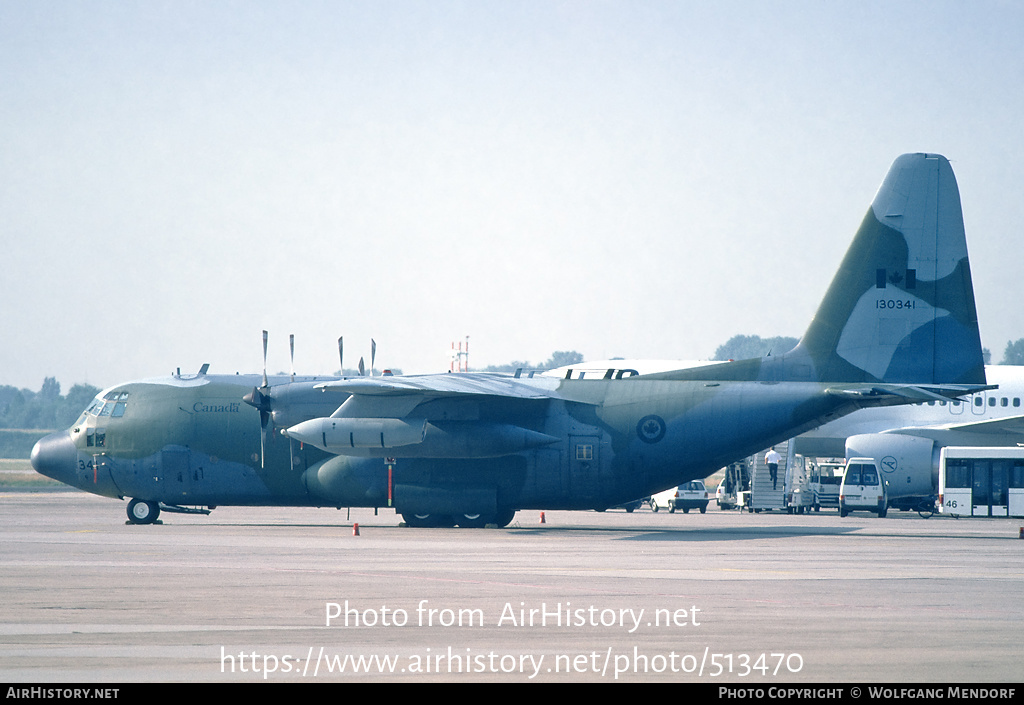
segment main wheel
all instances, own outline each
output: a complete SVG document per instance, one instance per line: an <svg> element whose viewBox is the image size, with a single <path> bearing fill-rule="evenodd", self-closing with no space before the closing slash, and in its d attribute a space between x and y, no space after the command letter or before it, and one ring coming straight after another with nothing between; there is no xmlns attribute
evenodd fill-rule
<svg viewBox="0 0 1024 705"><path fill-rule="evenodd" d="M458 526L465 528L484 528L488 523L492 523L493 518L483 514L478 513L474 514L457 514L452 517Z"/></svg>
<svg viewBox="0 0 1024 705"><path fill-rule="evenodd" d="M127 514L129 521L133 524L151 524L155 522L159 516L160 512L159 504L154 502L145 501L137 499L132 499L129 503L127 509Z"/></svg>
<svg viewBox="0 0 1024 705"><path fill-rule="evenodd" d="M417 528L428 528L451 527L455 525L455 520L452 516L440 514L429 514L403 513L402 517L407 526Z"/></svg>

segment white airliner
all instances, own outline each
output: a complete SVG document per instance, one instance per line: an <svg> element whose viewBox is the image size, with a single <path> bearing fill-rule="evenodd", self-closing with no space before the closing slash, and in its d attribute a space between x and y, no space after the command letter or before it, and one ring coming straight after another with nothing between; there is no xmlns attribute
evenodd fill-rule
<svg viewBox="0 0 1024 705"><path fill-rule="evenodd" d="M937 401L899 407L884 407L861 410L797 437L794 442L795 452L808 456L827 457L870 457L879 460L889 483L890 502L898 497L931 495L937 493L939 454L943 446L1015 446L1024 442L1024 366L986 366L987 381L999 388L974 394L961 401L949 402Z"/></svg>
<svg viewBox="0 0 1024 705"><path fill-rule="evenodd" d="M618 358L609 360L589 361L556 368L540 373L544 376L578 379L600 379L606 376L617 377L648 374L720 364L721 361L700 361L649 359L628 359Z"/></svg>

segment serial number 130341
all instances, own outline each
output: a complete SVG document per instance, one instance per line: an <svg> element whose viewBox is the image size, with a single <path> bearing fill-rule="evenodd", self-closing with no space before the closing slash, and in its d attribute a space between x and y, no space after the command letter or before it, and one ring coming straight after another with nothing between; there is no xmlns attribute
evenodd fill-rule
<svg viewBox="0 0 1024 705"><path fill-rule="evenodd" d="M913 299L908 299L904 300L900 299L880 299L876 301L876 309L908 310L915 309L917 301Z"/></svg>

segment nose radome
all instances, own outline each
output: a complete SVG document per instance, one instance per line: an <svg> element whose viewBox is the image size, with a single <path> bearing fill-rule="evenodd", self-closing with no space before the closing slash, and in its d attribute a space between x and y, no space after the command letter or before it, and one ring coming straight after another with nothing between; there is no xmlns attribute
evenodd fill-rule
<svg viewBox="0 0 1024 705"><path fill-rule="evenodd" d="M34 469L41 474L67 484L74 485L77 460L77 450L67 431L47 435L38 441L34 446L31 453L30 461Z"/></svg>

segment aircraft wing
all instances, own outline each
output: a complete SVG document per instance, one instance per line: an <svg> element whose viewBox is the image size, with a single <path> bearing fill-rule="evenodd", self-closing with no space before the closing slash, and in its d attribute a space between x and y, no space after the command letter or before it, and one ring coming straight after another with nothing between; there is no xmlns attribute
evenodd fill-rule
<svg viewBox="0 0 1024 705"><path fill-rule="evenodd" d="M499 398L513 404L564 398L558 391L560 380L548 378L520 378L488 373L438 374L440 375L364 377L326 382L314 387L325 392L340 392L348 396L331 417L314 418L286 429L287 437L307 443L333 454L366 457L385 457L395 454L394 448L402 448L402 457L478 459L498 457L556 443L559 438L513 423L476 418L406 418L421 402L456 400L448 411L460 406L459 400L470 400L470 406L483 397Z"/></svg>
<svg viewBox="0 0 1024 705"><path fill-rule="evenodd" d="M538 377L526 379L485 373L450 374L394 377L359 377L319 384L316 389L346 393L352 395L385 396L397 396L416 395L428 397L472 395L496 396L520 399L536 399L563 398L558 392L558 379Z"/></svg>
<svg viewBox="0 0 1024 705"><path fill-rule="evenodd" d="M319 384L315 389L365 396L400 396L417 395L423 397L460 396L464 395L491 396L519 399L566 399L559 391L559 378L537 377L526 379L486 373L451 374L393 377L358 377ZM874 405L920 402L957 399L973 393L997 388L997 385L963 385L855 384L856 385L828 387L827 393Z"/></svg>
<svg viewBox="0 0 1024 705"><path fill-rule="evenodd" d="M944 427L950 430L969 432L975 432L983 434L1004 433L1008 433L1024 435L1024 415L1012 416L960 424L949 424Z"/></svg>

